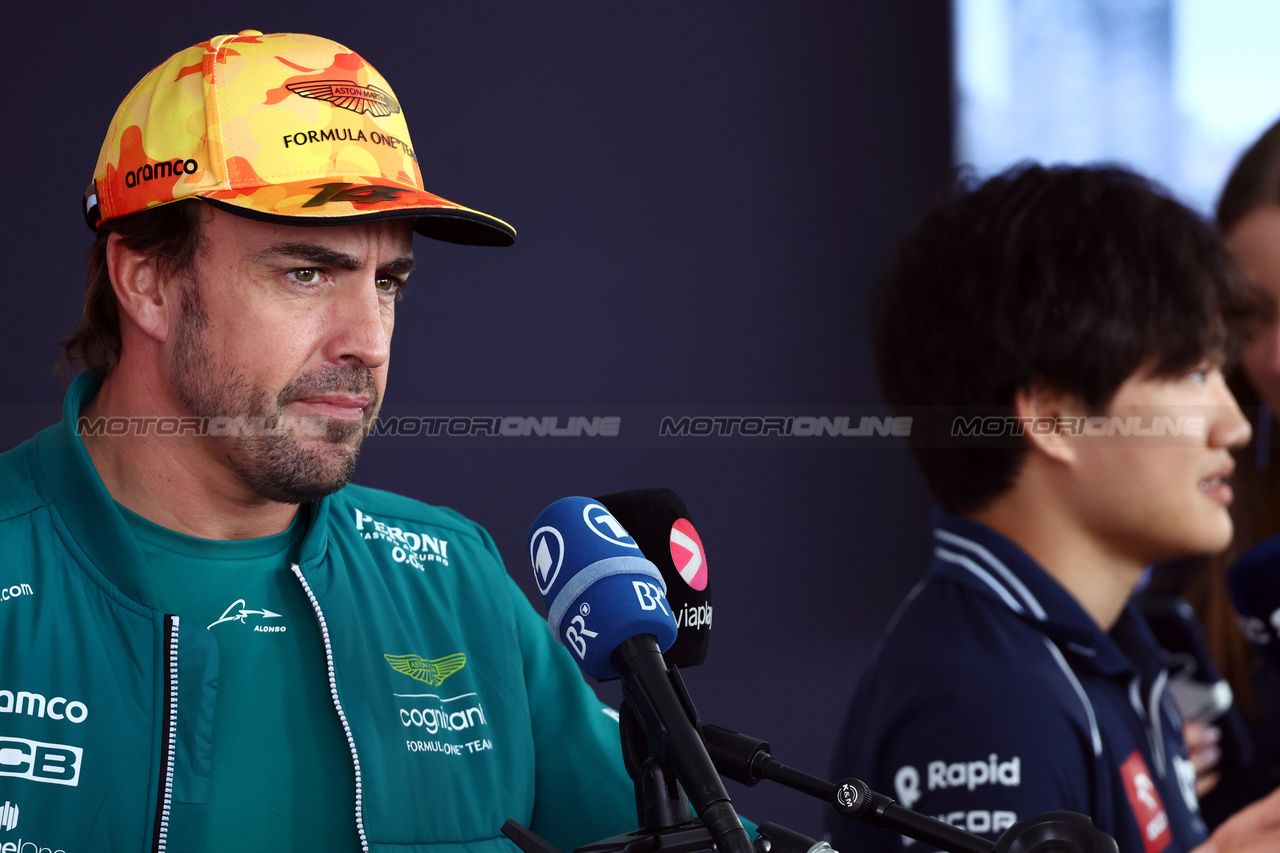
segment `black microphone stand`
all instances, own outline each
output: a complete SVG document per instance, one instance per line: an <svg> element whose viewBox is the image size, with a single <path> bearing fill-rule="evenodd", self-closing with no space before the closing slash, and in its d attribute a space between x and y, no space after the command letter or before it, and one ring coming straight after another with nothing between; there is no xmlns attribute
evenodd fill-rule
<svg viewBox="0 0 1280 853"><path fill-rule="evenodd" d="M621 675L625 707L631 710L647 742L647 756L661 767L661 776L674 789L670 777L682 784L699 817L706 826L719 853L753 853L750 838L742 826L720 776L709 757L699 731L697 714L677 669L666 663L653 636L646 634L624 640L610 658ZM642 811L640 817L643 822L646 816Z"/></svg>
<svg viewBox="0 0 1280 853"><path fill-rule="evenodd" d="M649 741L631 702L623 703L620 713L621 742L625 766L634 783L639 830L603 839L577 848L573 853L717 853L710 830L702 820L693 817L689 801L669 764L650 750ZM525 853L561 853L557 849L523 826L508 820L500 830Z"/></svg>
<svg viewBox="0 0 1280 853"><path fill-rule="evenodd" d="M682 764L680 757L705 750L699 730L697 713L675 666L667 666L651 634L622 641L612 658L628 665L615 667L621 674L624 702L620 715L621 743L625 767L635 786L639 830L578 847L575 853L756 853L715 770ZM555 849L522 826L508 820L501 830L527 853L551 853ZM669 680L675 695L644 689L644 681ZM682 781L692 789L699 816L695 818Z"/></svg>

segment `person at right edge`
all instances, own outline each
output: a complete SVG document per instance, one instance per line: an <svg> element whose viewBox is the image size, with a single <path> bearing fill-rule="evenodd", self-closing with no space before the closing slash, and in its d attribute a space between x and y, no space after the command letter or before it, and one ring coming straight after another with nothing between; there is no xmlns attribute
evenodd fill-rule
<svg viewBox="0 0 1280 853"><path fill-rule="evenodd" d="M1204 798L1205 811L1211 822L1218 814L1229 813L1280 785L1280 673L1263 663L1240 628L1226 582L1227 570L1241 553L1280 533L1280 459L1274 447L1277 439L1276 413L1280 412L1280 323L1271 311L1242 350L1240 361L1228 375L1228 384L1253 422L1253 440L1236 454L1238 467L1233 480L1236 498L1231 510L1236 530L1230 549L1205 560L1183 561L1161 569L1155 580L1167 591L1181 594L1192 604L1203 630L1208 649L1230 687L1245 733L1241 740L1236 727L1223 727L1220 784ZM1242 154L1225 183L1216 208L1216 225L1242 275L1275 301L1280 301L1280 124L1274 123Z"/></svg>
<svg viewBox="0 0 1280 853"><path fill-rule="evenodd" d="M907 807L994 840L1013 823L1059 809L1085 813L1127 853L1182 853L1207 840L1181 720L1166 690L1165 659L1130 597L1149 564L1223 551L1232 539L1232 451L1248 442L1251 430L1224 379L1242 318L1252 315L1260 296L1233 275L1229 259L1209 225L1142 176L1114 167L1044 167L1030 163L976 184L961 178L908 235L873 309L872 340L879 385L894 413L914 417L908 445L939 507L932 520L933 559L926 576L900 607L858 685L833 759L832 778L857 776ZM926 845L831 814L828 827L834 848L844 851L925 850ZM1213 843L1256 842L1280 816L1280 802L1267 802L1221 829Z"/></svg>

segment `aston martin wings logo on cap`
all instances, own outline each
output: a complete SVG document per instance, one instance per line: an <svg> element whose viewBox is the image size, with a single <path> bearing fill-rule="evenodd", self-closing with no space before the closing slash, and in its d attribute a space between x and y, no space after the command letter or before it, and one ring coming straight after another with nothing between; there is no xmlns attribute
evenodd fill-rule
<svg viewBox="0 0 1280 853"><path fill-rule="evenodd" d="M314 80L287 84L289 90L303 97L327 101L337 106L360 114L369 113L380 117L401 112L400 105L390 93L373 86L364 86L345 80Z"/></svg>
<svg viewBox="0 0 1280 853"><path fill-rule="evenodd" d="M466 663L466 654L456 653L439 659L428 660L416 655L383 655L395 670L433 686L441 685L444 680L464 667Z"/></svg>

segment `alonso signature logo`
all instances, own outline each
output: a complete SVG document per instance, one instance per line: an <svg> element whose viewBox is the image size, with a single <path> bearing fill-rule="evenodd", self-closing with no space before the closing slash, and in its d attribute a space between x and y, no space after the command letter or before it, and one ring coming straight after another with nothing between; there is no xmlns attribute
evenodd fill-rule
<svg viewBox="0 0 1280 853"><path fill-rule="evenodd" d="M246 599L236 599L223 613L220 618L209 624L206 628L210 629L217 625L228 622L238 622L245 625L248 616L258 616L263 619L282 618L283 615L264 608L260 610L246 609ZM282 630L284 626L280 626L277 630Z"/></svg>
<svg viewBox="0 0 1280 853"><path fill-rule="evenodd" d="M286 84L289 90L303 97L326 101L338 107L361 114L368 113L380 117L401 112L400 105L389 92L373 86L363 86L344 80L315 80Z"/></svg>
<svg viewBox="0 0 1280 853"><path fill-rule="evenodd" d="M385 659L395 670L432 686L437 686L443 683L448 677L462 669L466 663L466 655L461 652L437 659L429 660L417 655L394 655L384 654Z"/></svg>

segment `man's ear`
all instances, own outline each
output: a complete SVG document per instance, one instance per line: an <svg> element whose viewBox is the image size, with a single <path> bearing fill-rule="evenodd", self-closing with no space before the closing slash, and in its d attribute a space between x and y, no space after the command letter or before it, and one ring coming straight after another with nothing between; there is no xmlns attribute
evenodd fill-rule
<svg viewBox="0 0 1280 853"><path fill-rule="evenodd" d="M113 232L108 239L106 250L107 267L120 310L141 332L159 342L167 341L171 328L171 320L176 319L175 311L179 306L180 296L172 282L166 282L159 272L153 257L136 251L127 246L119 234Z"/></svg>
<svg viewBox="0 0 1280 853"><path fill-rule="evenodd" d="M1070 464L1075 461L1077 449L1072 432L1064 429L1063 420L1087 417L1089 413L1084 401L1077 394L1065 393L1038 382L1015 393L1014 408L1015 414L1025 426L1024 434L1031 449L1042 453L1056 461Z"/></svg>

